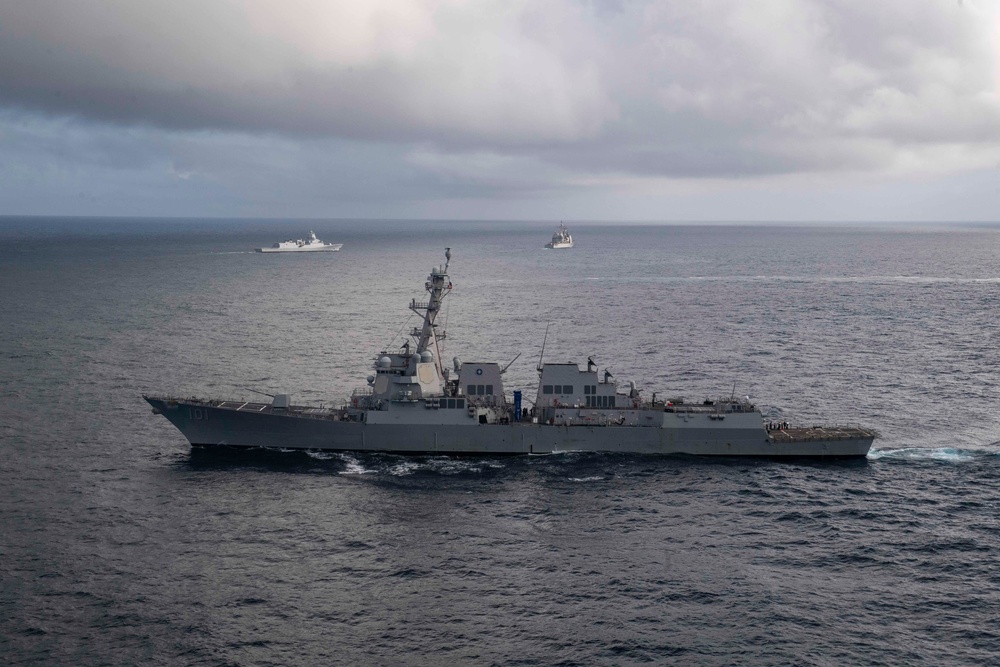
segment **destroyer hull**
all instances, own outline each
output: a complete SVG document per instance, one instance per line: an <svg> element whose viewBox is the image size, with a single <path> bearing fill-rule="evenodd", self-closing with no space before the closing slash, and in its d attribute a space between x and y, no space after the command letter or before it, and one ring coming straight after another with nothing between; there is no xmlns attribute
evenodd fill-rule
<svg viewBox="0 0 1000 667"><path fill-rule="evenodd" d="M278 253L301 252L339 252L343 244L328 245L330 246L314 247L284 248L257 248L256 252L265 253Z"/></svg>
<svg viewBox="0 0 1000 667"><path fill-rule="evenodd" d="M218 407L207 401L145 397L156 412L165 416L194 446L220 446L318 450L387 452L406 454L484 455L543 454L571 451L613 452L647 454L681 454L701 456L850 458L867 456L875 434L855 429L831 429L800 438L790 436L776 437L765 430L758 414L731 415L729 421L706 415L676 416L668 412L653 426L518 423L500 424L438 424L372 423L341 419L337 411L313 410L309 415L298 411L246 410Z"/></svg>

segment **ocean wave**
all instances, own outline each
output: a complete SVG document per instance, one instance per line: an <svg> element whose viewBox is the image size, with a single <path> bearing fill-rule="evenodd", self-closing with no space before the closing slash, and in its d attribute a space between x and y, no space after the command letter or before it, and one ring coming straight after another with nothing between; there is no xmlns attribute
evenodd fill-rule
<svg viewBox="0 0 1000 667"><path fill-rule="evenodd" d="M412 474L419 470L421 466L416 461L406 460L390 467L388 471L389 474L395 476L407 476Z"/></svg>
<svg viewBox="0 0 1000 667"><path fill-rule="evenodd" d="M990 452L962 449L950 447L927 448L917 447L899 448L875 449L871 450L868 455L869 460L891 459L904 460L928 460L950 462L963 462L972 460L985 455L995 455L994 451Z"/></svg>
<svg viewBox="0 0 1000 667"><path fill-rule="evenodd" d="M329 460L338 458L336 454L331 452L325 451L321 451L305 450L306 455L313 459L322 460Z"/></svg>
<svg viewBox="0 0 1000 667"><path fill-rule="evenodd" d="M365 468L358 459L348 454L337 454L337 458L341 459L345 465L345 469L338 473L342 475L358 475L373 474L378 472L378 470Z"/></svg>
<svg viewBox="0 0 1000 667"><path fill-rule="evenodd" d="M392 457L387 461L382 457L378 460L371 460L365 453L358 458L345 453L324 453L314 452L310 456L317 459L332 458L341 460L346 467L338 473L344 475L373 475L392 477L405 477L422 474L451 476L455 475L483 473L487 469L504 468L504 463L500 461L480 458L460 458L444 457L426 458Z"/></svg>

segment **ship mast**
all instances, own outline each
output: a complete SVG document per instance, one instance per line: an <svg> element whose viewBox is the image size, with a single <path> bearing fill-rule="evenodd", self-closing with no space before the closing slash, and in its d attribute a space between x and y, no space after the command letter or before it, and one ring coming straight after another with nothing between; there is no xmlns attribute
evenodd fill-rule
<svg viewBox="0 0 1000 667"><path fill-rule="evenodd" d="M415 328L411 335L417 340L416 354L418 355L433 346L435 362L439 372L443 372L436 330L435 320L439 312L443 298L447 296L452 286L447 272L451 257L450 248L446 248L445 256L446 260L444 265L433 267L425 285L430 297L427 302L418 302L415 298L411 301L410 310L419 315L423 313L423 326L418 332Z"/></svg>

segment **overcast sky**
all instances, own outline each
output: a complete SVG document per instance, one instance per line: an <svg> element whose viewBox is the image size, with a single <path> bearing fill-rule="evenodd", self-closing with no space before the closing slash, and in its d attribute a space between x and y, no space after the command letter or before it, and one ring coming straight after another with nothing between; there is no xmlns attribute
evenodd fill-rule
<svg viewBox="0 0 1000 667"><path fill-rule="evenodd" d="M535 0L353 0L11 0L0 2L0 215L70 215L437 218L559 220L1000 221L1000 0Z"/></svg>

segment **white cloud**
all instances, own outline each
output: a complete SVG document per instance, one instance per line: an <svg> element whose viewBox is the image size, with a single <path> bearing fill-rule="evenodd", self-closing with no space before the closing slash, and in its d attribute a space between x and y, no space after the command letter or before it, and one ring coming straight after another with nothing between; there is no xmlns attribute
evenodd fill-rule
<svg viewBox="0 0 1000 667"><path fill-rule="evenodd" d="M399 0L365 3L295 0L279 4L260 0L235 4L221 1L179 0L167 3L126 0L81 3L70 0L39 0L0 11L0 59L9 65L0 71L0 101L107 121L144 122L171 127L248 129L331 136L510 143L573 139L593 134L616 110L602 88L598 69L584 52L559 53L556 40L533 37L524 24L535 17L527 3L467 3L456 0ZM553 3L564 27L581 31L572 42L597 41L573 4Z"/></svg>

